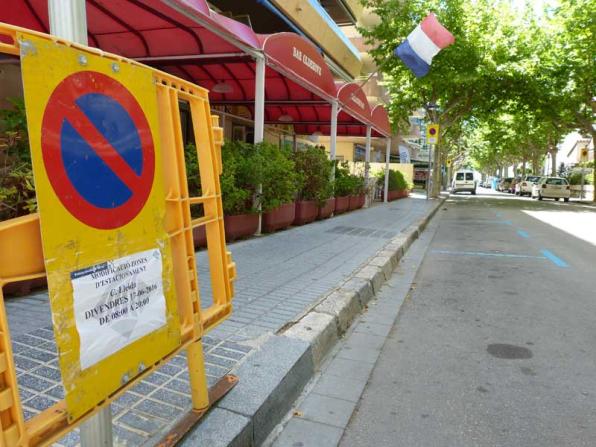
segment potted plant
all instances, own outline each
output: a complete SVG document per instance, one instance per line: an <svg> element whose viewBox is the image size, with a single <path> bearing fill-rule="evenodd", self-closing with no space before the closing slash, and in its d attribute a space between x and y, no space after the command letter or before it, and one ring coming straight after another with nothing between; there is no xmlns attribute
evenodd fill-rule
<svg viewBox="0 0 596 447"><path fill-rule="evenodd" d="M9 98L12 107L0 110L0 221L18 218L36 212L37 206L29 146L27 126L24 102L22 98ZM46 277L21 281L5 285L3 291L5 295L21 295L29 293L31 289L47 286Z"/></svg>
<svg viewBox="0 0 596 447"><path fill-rule="evenodd" d="M332 194L332 184L330 180L331 168L332 165L324 151L317 147L310 146L304 150L297 151L294 155L295 169L299 176L300 184L296 205L294 225L302 225L313 221L319 216L319 210L327 204ZM329 207L328 205L323 216L328 212ZM332 208L329 215L333 212Z"/></svg>
<svg viewBox="0 0 596 447"><path fill-rule="evenodd" d="M240 142L226 142L222 147L222 157L223 171L220 177L224 215L224 225L227 242L251 236L258 230L259 217L254 206L254 199L260 179L260 156L253 145Z"/></svg>
<svg viewBox="0 0 596 447"><path fill-rule="evenodd" d="M388 201L392 201L403 197L407 197L409 192L409 186L403 175L400 171L396 170L389 170L388 177ZM377 184L382 190L384 195L384 183L385 175L384 171L382 171L377 173Z"/></svg>
<svg viewBox="0 0 596 447"><path fill-rule="evenodd" d="M256 145L260 167L260 175L262 187L261 204L263 213L262 228L266 233L289 227L293 222L295 217L295 198L300 182L300 176L295 170L295 164L292 159L290 149L280 148L264 141Z"/></svg>
<svg viewBox="0 0 596 447"><path fill-rule="evenodd" d="M336 202L335 203L335 214L340 214L346 212L349 208L349 200L354 188L354 182L350 173L347 162L336 162L335 169L334 189Z"/></svg>
<svg viewBox="0 0 596 447"><path fill-rule="evenodd" d="M353 210L358 209L363 207L365 202L365 191L364 178L360 176L351 174L353 175L350 175L352 183L352 191L349 200L349 210Z"/></svg>

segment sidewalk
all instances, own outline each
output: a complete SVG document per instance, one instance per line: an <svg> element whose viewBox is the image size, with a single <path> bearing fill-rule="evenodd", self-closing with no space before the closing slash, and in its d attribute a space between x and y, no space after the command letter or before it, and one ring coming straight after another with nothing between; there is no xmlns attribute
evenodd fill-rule
<svg viewBox="0 0 596 447"><path fill-rule="evenodd" d="M427 215L437 202L424 200L420 195L387 204L381 204L324 221L229 245L238 269L233 316L203 338L208 377L210 386L231 370L236 370L254 350L266 355L268 349L276 350L270 336L306 312L324 296L348 278L363 263L403 230ZM7 299L6 304L18 373L18 380L26 419L48 407L63 396L46 293L37 293L27 297ZM114 402L112 408L116 445L151 445L159 435L190 407L188 376L184 355L180 355ZM202 308L210 304L208 272L205 253L197 252L197 262L201 288ZM65 446L78 446L78 432L73 432L60 442ZM234 389L228 399L228 405L233 405ZM244 379L239 368L240 383Z"/></svg>
<svg viewBox="0 0 596 447"><path fill-rule="evenodd" d="M321 370L305 388L305 391L293 405L293 409L266 441L264 445L268 447L293 447L299 445L303 447L333 447L338 446L355 411L392 328L396 323L401 306L410 294L418 270L437 228L437 222L433 221L400 261L391 278L384 284L375 298L368 305L368 309L355 321L343 339L332 351L322 366ZM368 445L388 445L386 441L380 443L368 438L363 444Z"/></svg>

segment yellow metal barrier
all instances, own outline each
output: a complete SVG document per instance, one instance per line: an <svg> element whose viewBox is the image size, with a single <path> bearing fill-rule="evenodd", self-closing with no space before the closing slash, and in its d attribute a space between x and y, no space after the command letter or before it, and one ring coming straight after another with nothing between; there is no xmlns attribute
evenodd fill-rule
<svg viewBox="0 0 596 447"><path fill-rule="evenodd" d="M6 284L45 276L45 266L39 222L39 216L35 214L0 222L0 447L50 445L92 415L102 406L109 403L183 349L187 352L193 407L197 411L189 419L195 421L212 402L226 392L235 382L231 379L216 390L208 394L201 339L202 335L224 320L232 313L233 281L236 275L235 265L226 249L220 186L222 130L218 126L218 117L211 116L207 90L163 72L151 69L158 108L159 135L155 135L161 146L161 169L165 198L165 228L171 251L175 293L180 324L179 345L154 364L148 365L134 377L97 403L95 408L75 418L70 418L66 403L62 401L29 420L24 421L19 395L8 324L1 288ZM133 66L142 65L121 57L71 43L46 35L0 23L0 53L17 56L28 49L21 47L29 40L40 39L61 47L76 49L77 53ZM180 101L187 102L191 114L200 172L201 197L190 197L186 177L199 174L186 172L179 105ZM193 228L205 225L208 245L207 251L213 295L213 306L201 310L199 288L192 234ZM205 215L196 219L191 218L191 206L201 204ZM166 444L176 440L180 433L175 433L166 440Z"/></svg>

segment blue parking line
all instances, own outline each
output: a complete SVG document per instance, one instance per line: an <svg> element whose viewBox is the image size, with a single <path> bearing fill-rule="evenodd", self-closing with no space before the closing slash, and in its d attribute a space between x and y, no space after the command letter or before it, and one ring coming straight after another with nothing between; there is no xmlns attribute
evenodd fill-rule
<svg viewBox="0 0 596 447"><path fill-rule="evenodd" d="M522 237L524 238L528 238L530 237L528 233L526 231L522 230L517 230L517 234Z"/></svg>
<svg viewBox="0 0 596 447"><path fill-rule="evenodd" d="M560 267L566 268L570 266L564 261L558 257L548 250L544 249L540 251L544 256L556 265Z"/></svg>
<svg viewBox="0 0 596 447"><path fill-rule="evenodd" d="M433 250L432 253L459 256L471 256L494 257L522 258L537 259L546 259L546 256L537 256L520 254L502 253L479 252L465 251L436 250Z"/></svg>

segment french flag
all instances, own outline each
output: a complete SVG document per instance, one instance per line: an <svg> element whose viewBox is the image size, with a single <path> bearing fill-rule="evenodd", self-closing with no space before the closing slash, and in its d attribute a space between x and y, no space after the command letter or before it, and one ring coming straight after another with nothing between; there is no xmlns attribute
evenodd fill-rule
<svg viewBox="0 0 596 447"><path fill-rule="evenodd" d="M439 22L434 14L430 13L409 35L406 40L397 47L394 54L399 57L418 78L422 77L426 75L430 69L433 57L442 49L454 43L456 38L442 25Z"/></svg>

